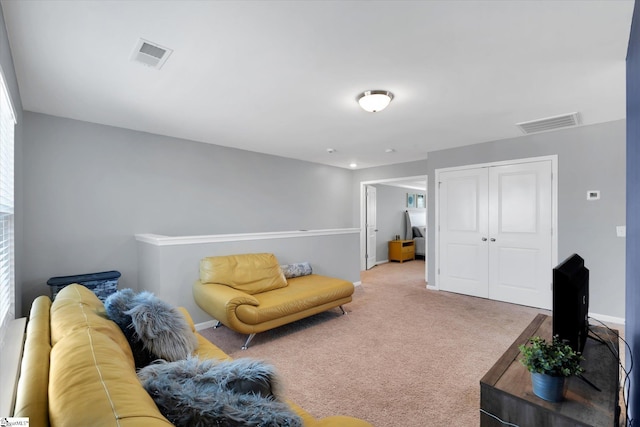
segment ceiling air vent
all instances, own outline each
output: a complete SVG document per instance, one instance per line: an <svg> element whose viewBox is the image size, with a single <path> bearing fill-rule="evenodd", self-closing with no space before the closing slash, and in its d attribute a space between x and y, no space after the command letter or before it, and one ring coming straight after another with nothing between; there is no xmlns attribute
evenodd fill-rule
<svg viewBox="0 0 640 427"><path fill-rule="evenodd" d="M521 129L523 133L528 134L551 130L575 126L579 125L579 113L575 112L546 118L525 122L515 123Z"/></svg>
<svg viewBox="0 0 640 427"><path fill-rule="evenodd" d="M135 47L131 57L131 60L142 63L147 66L159 69L162 67L170 55L173 51L167 48L143 39L139 39Z"/></svg>

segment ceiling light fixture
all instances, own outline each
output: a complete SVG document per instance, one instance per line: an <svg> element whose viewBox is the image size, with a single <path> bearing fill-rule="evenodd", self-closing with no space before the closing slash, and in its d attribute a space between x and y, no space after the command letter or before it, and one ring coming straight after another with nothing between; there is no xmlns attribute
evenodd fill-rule
<svg viewBox="0 0 640 427"><path fill-rule="evenodd" d="M355 163L351 163L348 165L352 168L356 168L357 166L357 164Z"/></svg>
<svg viewBox="0 0 640 427"><path fill-rule="evenodd" d="M394 97L394 96L391 92L383 90L369 90L358 95L357 100L360 105L365 111L372 112L377 112L381 111L386 108Z"/></svg>

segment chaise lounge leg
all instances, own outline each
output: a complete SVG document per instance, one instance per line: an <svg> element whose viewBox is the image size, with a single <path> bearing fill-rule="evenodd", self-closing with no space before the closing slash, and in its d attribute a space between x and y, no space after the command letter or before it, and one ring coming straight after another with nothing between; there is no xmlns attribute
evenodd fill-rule
<svg viewBox="0 0 640 427"><path fill-rule="evenodd" d="M346 315L347 314L343 307L342 306L341 304L339 307L342 312L343 315Z"/></svg>
<svg viewBox="0 0 640 427"><path fill-rule="evenodd" d="M241 348L242 350L246 350L247 349L249 344L253 338L254 338L256 334L255 333L251 333L253 334L250 334L245 342L245 343Z"/></svg>
<svg viewBox="0 0 640 427"><path fill-rule="evenodd" d="M222 323L220 321L216 321L218 322L212 327L215 329L216 329L221 326L222 326Z"/></svg>

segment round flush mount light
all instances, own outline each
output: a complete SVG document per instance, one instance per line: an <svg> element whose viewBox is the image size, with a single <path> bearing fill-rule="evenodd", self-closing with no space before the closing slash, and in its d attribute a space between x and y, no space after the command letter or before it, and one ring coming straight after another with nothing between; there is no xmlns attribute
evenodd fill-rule
<svg viewBox="0 0 640 427"><path fill-rule="evenodd" d="M368 112L377 112L381 111L386 108L394 97L394 96L391 92L383 90L369 90L362 93L356 98L358 102L363 109Z"/></svg>

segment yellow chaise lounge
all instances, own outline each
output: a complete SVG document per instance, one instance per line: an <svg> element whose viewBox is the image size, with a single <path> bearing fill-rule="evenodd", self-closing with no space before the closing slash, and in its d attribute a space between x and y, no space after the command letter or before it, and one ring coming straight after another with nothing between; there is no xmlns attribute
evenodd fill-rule
<svg viewBox="0 0 640 427"><path fill-rule="evenodd" d="M103 303L86 287L75 284L66 287L58 293L53 304L48 296L41 296L35 299L31 308L20 375L16 395L14 417L28 417L30 427L151 427L172 425L161 413L138 379L130 346L118 325L107 317ZM302 419L305 427L372 427L369 423L355 418L338 416L316 419L297 405L287 402ZM195 353L199 358L230 359L223 351L196 332L189 314L181 309L197 338L200 347Z"/></svg>
<svg viewBox="0 0 640 427"><path fill-rule="evenodd" d="M249 336L242 348L246 349L254 334L278 327L333 308L339 307L345 313L341 306L353 300L354 284L348 281L316 274L308 274L286 278L274 254L268 253L246 254L210 257L200 260L200 279L193 284L193 293L196 304L217 321L235 331Z"/></svg>

